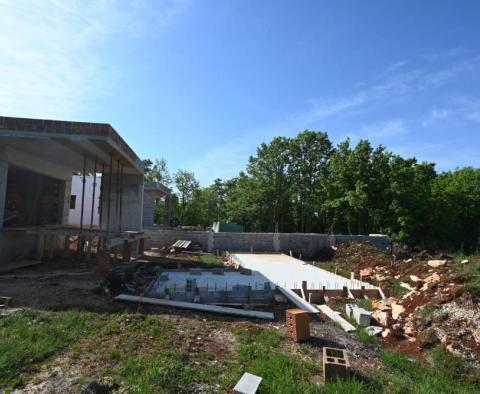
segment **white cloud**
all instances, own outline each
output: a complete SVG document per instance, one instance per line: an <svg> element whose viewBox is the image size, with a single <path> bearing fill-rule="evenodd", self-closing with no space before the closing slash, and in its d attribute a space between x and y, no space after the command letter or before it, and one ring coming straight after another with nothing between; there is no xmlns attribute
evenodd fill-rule
<svg viewBox="0 0 480 394"><path fill-rule="evenodd" d="M390 106L396 102L412 99L417 93L425 91L432 92L463 74L467 74L480 66L480 56L477 52L456 50L448 53L448 56L435 57L431 55L425 57L426 64L416 68L412 66L412 61L405 60L392 64L368 83L355 84L348 94L331 97L321 97L310 101L306 109L289 114L284 118L267 126L247 133L247 137L228 142L215 147L190 164L190 168L200 168L199 174L202 181L207 183L219 174L219 176L229 176L237 174L239 170L243 169L248 156L254 153L256 147L263 141L268 141L276 135L289 136L308 128L324 130L320 124L327 119L330 124L337 119L353 118L358 115L365 116L373 110ZM343 139L348 136L355 140L366 138L374 140L392 138L408 133L405 120L395 117L394 119L365 125L349 134L345 134L339 139ZM473 121L480 121L480 106L472 103L463 103L466 110L463 116ZM450 115L450 109L436 108L432 114L437 120ZM403 145L401 148L406 156L412 156L415 151ZM430 119L412 119L412 123L419 122L425 126ZM445 59L449 61L448 65L438 66L438 62ZM422 145L425 149L434 150L432 146Z"/></svg>
<svg viewBox="0 0 480 394"><path fill-rule="evenodd" d="M450 99L447 105L443 107L435 107L425 115L421 122L422 126L428 128L440 122L451 121L468 121L476 123L480 123L480 98L470 97L459 97Z"/></svg>
<svg viewBox="0 0 480 394"><path fill-rule="evenodd" d="M169 24L174 16L183 9L185 3L180 1L163 2L155 11L147 10L147 3L142 1L134 2L118 2L111 0L68 1L50 0L41 1L31 0L0 0L0 115L71 119L76 117L83 107L90 99L103 95L114 82L119 70L112 53L141 32L145 25L150 24L160 28Z"/></svg>

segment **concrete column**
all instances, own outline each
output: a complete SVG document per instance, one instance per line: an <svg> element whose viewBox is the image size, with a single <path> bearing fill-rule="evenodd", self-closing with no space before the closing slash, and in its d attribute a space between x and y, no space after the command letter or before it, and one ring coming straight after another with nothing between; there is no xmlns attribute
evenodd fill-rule
<svg viewBox="0 0 480 394"><path fill-rule="evenodd" d="M70 202L71 191L72 183L72 179L69 180L61 181L61 184L59 192L59 213L58 220L59 224L65 225L69 224Z"/></svg>
<svg viewBox="0 0 480 394"><path fill-rule="evenodd" d="M209 232L208 237L207 246L207 250L209 253L213 253L215 247L215 243L214 239L215 233L213 232Z"/></svg>
<svg viewBox="0 0 480 394"><path fill-rule="evenodd" d="M280 233L273 233L273 248L276 253L279 253L280 251Z"/></svg>
<svg viewBox="0 0 480 394"><path fill-rule="evenodd" d="M164 220L164 224L167 226L169 226L171 221L171 200L171 196L165 196L165 201Z"/></svg>
<svg viewBox="0 0 480 394"><path fill-rule="evenodd" d="M143 175L125 174L123 178L122 214L122 231L141 231L143 219ZM118 229L118 217L115 213L115 204L116 198L115 194L116 186L115 182L116 176L112 174L112 192L110 196L111 213L110 218L110 231ZM105 229L107 225L109 193L108 192L109 176L107 173L101 181L107 185L102 194L102 224Z"/></svg>
<svg viewBox="0 0 480 394"><path fill-rule="evenodd" d="M0 161L0 228L3 228L4 216L5 208L6 194L7 188L8 166L8 162L4 161Z"/></svg>

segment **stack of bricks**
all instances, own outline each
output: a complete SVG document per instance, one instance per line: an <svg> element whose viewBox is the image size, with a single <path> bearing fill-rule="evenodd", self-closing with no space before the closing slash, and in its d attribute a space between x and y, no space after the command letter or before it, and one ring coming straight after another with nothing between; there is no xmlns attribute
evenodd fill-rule
<svg viewBox="0 0 480 394"><path fill-rule="evenodd" d="M326 383L335 381L339 379L348 379L350 374L350 366L348 356L345 350L341 349L323 347L323 362L324 382Z"/></svg>
<svg viewBox="0 0 480 394"><path fill-rule="evenodd" d="M286 311L286 320L288 335L296 342L302 342L308 340L310 337L310 319L308 313L300 309L290 309Z"/></svg>

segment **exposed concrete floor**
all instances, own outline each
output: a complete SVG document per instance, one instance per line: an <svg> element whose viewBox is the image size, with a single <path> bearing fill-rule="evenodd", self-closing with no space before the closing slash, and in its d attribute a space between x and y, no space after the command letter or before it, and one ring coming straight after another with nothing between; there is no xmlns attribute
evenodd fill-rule
<svg viewBox="0 0 480 394"><path fill-rule="evenodd" d="M254 270L249 274L243 274L238 271L229 271L220 269L216 271L208 270L200 270L196 269L187 271L174 271L162 272L153 284L151 289L163 293L167 287L171 292L178 291L186 291L186 285L188 280L195 281L196 287L206 289L211 291L218 290L231 290L237 286L251 286L253 290L264 290L265 283L270 284L269 279ZM221 275L215 272L223 272Z"/></svg>
<svg viewBox="0 0 480 394"><path fill-rule="evenodd" d="M232 255L234 260L243 267L257 271L261 273L276 285L289 289L300 289L302 281L307 281L307 287L310 289L321 289L323 285L328 289L341 289L345 286L350 289L359 289L363 286L367 289L379 289L368 283L357 280L351 280L322 269L313 266L295 258L282 254L247 254L237 253Z"/></svg>

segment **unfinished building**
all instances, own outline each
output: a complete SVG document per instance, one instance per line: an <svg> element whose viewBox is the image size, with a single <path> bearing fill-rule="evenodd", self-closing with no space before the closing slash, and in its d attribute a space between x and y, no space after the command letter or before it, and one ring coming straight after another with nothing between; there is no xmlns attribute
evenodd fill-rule
<svg viewBox="0 0 480 394"><path fill-rule="evenodd" d="M82 241L94 237L99 238L107 248L123 244L125 240L137 242L141 237L142 225L144 173L142 162L111 125L106 124L5 117L0 117L0 250L0 263L27 258L42 258L45 251L55 253L62 241L67 248L69 236L75 236ZM95 201L95 195L100 195L98 225L94 225L92 215L87 221L82 214L79 226L68 226L68 218L71 201L71 182L73 173L81 173L84 180L89 173L101 182L94 181L91 201ZM86 191L84 186L76 204L85 209Z"/></svg>
<svg viewBox="0 0 480 394"><path fill-rule="evenodd" d="M144 187L143 226L145 227L154 225L154 220L156 203L157 199L162 198L164 199L164 216L162 221L164 225L169 226L171 221L171 211L172 205L171 201L172 193L171 189L170 189L159 182L146 182Z"/></svg>

